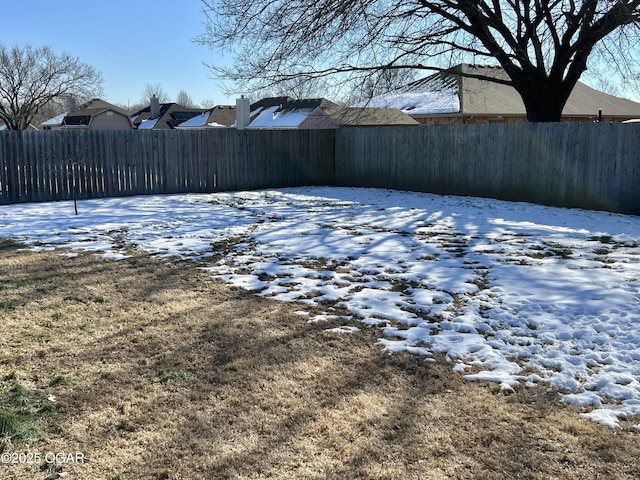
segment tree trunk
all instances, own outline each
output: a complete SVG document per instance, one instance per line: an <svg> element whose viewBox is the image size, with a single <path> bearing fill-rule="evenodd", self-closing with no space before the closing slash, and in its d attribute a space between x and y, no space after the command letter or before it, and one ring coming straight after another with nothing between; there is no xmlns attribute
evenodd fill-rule
<svg viewBox="0 0 640 480"><path fill-rule="evenodd" d="M523 85L519 85L517 89L521 96L526 110L527 118L528 122L560 122L562 117L562 112L571 93L575 84L569 84L572 82L561 81L558 83L546 80L530 81Z"/></svg>
<svg viewBox="0 0 640 480"><path fill-rule="evenodd" d="M560 102L550 99L549 100L545 100L529 102L525 101L525 106L528 122L561 122L562 112L565 102Z"/></svg>

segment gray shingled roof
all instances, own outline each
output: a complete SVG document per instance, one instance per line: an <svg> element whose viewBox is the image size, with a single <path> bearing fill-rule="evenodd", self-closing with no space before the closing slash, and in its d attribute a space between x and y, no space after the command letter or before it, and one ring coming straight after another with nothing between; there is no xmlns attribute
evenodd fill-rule
<svg viewBox="0 0 640 480"><path fill-rule="evenodd" d="M513 87L463 76L459 78L462 85L462 114L481 114L485 113L508 114L525 114L525 108L520 96ZM640 115L640 103L601 92L579 81L574 88L563 110L563 116L596 116L601 109L605 116L619 116L623 117ZM494 66L483 66L463 64L462 67L465 72L507 79L506 74L502 68Z"/></svg>
<svg viewBox="0 0 640 480"><path fill-rule="evenodd" d="M420 124L397 108L375 108L341 107L334 104L334 106L320 107L312 112L309 117L310 121L316 120L322 122L324 116L329 118L335 126L373 126L414 125Z"/></svg>
<svg viewBox="0 0 640 480"><path fill-rule="evenodd" d="M186 107L176 103L165 103L160 105L160 115L154 119L151 116L151 105L131 115L130 118L133 124L136 128L140 128L141 122L155 120L152 129L172 129L193 117L206 111L206 109L194 108Z"/></svg>
<svg viewBox="0 0 640 480"><path fill-rule="evenodd" d="M200 114L193 117L177 126L176 128L187 129L213 127L230 127L236 122L236 117L235 106L229 105L217 105Z"/></svg>
<svg viewBox="0 0 640 480"><path fill-rule="evenodd" d="M513 87L481 79L471 78L459 73L472 74L507 79L506 73L500 66L461 64L445 72L438 73L411 83L395 91L375 97L362 105L381 107L396 107L410 115L434 115L442 113L472 115L525 115L525 109L521 98ZM601 109L605 116L631 117L640 117L640 103L600 92L579 81L571 95L563 111L563 116L596 116Z"/></svg>
<svg viewBox="0 0 640 480"><path fill-rule="evenodd" d="M119 113L125 116L129 116L126 112L120 108L103 100L99 99L93 99L88 102L78 107L72 112L67 114L66 118L77 116L91 116L96 115L109 110Z"/></svg>

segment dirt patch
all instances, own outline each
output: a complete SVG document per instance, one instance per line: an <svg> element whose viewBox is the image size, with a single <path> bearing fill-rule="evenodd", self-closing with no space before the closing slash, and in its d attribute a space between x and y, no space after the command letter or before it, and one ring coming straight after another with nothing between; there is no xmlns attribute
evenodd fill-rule
<svg viewBox="0 0 640 480"><path fill-rule="evenodd" d="M442 357L432 364L410 354L386 355L374 343L381 333L375 326L355 333L330 333L325 330L342 325L337 321L309 323L299 312L310 306L267 300L213 281L191 261L174 263L140 254L115 263L92 255L62 256L63 251L33 253L8 242L0 242L0 410L18 415L32 428L21 435L3 434L2 479L39 479L67 472L66 479L210 479L214 478L397 479L535 479L636 478L640 467L640 438L631 421L623 421L624 431L613 431L580 418L577 409L560 404L557 393L541 387L519 389L506 397L492 384L466 382Z"/></svg>

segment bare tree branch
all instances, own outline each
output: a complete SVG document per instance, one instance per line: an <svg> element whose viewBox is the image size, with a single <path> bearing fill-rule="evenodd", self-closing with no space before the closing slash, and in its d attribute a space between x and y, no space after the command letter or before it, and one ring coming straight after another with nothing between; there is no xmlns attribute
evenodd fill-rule
<svg viewBox="0 0 640 480"><path fill-rule="evenodd" d="M0 44L0 118L10 130L22 130L27 129L34 117L42 108L53 100L72 95L82 99L95 96L101 91L102 75L93 67L68 54L55 54L49 47L15 46L10 49Z"/></svg>

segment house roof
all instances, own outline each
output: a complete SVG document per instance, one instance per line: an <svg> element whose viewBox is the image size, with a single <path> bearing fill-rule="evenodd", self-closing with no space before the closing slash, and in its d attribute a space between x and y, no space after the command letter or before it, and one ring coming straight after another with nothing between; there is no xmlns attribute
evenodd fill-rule
<svg viewBox="0 0 640 480"><path fill-rule="evenodd" d="M341 108L336 104L323 98L293 100L289 97L275 97L261 100L251 105L250 122L247 128L254 129L266 128L273 129L290 129L297 128L316 108Z"/></svg>
<svg viewBox="0 0 640 480"><path fill-rule="evenodd" d="M425 78L418 80L398 89L360 103L356 106L383 107L395 107L412 116L420 116L444 114L481 115L525 115L526 111L520 96L513 87L481 79L469 77L461 74L480 75L497 78L507 79L507 75L500 66L461 64L445 72L440 72ZM601 109L604 115L625 117L640 116L640 103L607 94L594 89L578 81L563 110L563 116L596 116Z"/></svg>
<svg viewBox="0 0 640 480"><path fill-rule="evenodd" d="M235 123L236 117L235 106L227 105L218 105L201 113L178 125L177 128L189 129L190 128L208 128L206 127L219 128L230 127Z"/></svg>
<svg viewBox="0 0 640 480"><path fill-rule="evenodd" d="M279 97L272 97L264 98L252 104L250 108L251 112L258 112L265 108L276 106L281 106L289 102L295 101L292 97L284 96Z"/></svg>
<svg viewBox="0 0 640 480"><path fill-rule="evenodd" d="M160 115L156 117L151 118L151 105L134 113L130 118L134 126L139 129L172 129L192 118L206 111L205 109L194 108L186 107L176 103L165 103L160 105Z"/></svg>
<svg viewBox="0 0 640 480"><path fill-rule="evenodd" d="M348 107L341 107L334 104L334 107L316 108L308 117L305 121L300 124L300 128L305 128L313 126L313 128L333 128L353 126L375 126L414 125L419 125L419 123L398 109L394 108L370 108Z"/></svg>
<svg viewBox="0 0 640 480"><path fill-rule="evenodd" d="M590 112L591 115L597 115L599 110L602 110L603 114L607 116L630 117L636 117L640 116L640 103L601 92L583 83L578 83L574 89L563 111L563 115L580 115L584 112Z"/></svg>
<svg viewBox="0 0 640 480"><path fill-rule="evenodd" d="M289 97L274 97L261 100L251 105L250 122L247 128L252 129L278 129L335 128L347 126L402 125L417 125L418 123L398 109L388 108L366 108L344 107L324 98L302 99L295 100Z"/></svg>
<svg viewBox="0 0 640 480"><path fill-rule="evenodd" d="M67 118L78 116L88 116L86 115L94 116L103 112L108 111L113 111L122 115L127 116L126 112L120 108L112 104L100 99L93 99L84 104L80 105L77 109L72 112L67 114L66 117Z"/></svg>
<svg viewBox="0 0 640 480"><path fill-rule="evenodd" d="M44 127L55 127L64 125L69 126L87 126L91 122L91 118L107 111L113 111L127 118L128 114L120 108L101 99L93 99L81 105L77 109L72 112L65 112L45 121L40 124Z"/></svg>

